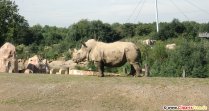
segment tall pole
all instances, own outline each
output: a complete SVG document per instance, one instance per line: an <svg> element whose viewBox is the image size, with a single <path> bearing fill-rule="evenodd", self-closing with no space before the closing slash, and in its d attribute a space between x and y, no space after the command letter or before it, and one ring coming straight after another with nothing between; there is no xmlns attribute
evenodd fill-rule
<svg viewBox="0 0 209 111"><path fill-rule="evenodd" d="M156 14L156 26L157 32L159 32L159 28L158 19L158 7L157 0L155 0L155 6L156 12L155 10Z"/></svg>

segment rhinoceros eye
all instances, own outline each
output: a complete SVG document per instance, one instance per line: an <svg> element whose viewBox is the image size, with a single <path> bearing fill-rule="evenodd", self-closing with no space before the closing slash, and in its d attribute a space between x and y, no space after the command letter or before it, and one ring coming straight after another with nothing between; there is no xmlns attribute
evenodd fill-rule
<svg viewBox="0 0 209 111"><path fill-rule="evenodd" d="M77 56L80 56L80 53L77 53Z"/></svg>

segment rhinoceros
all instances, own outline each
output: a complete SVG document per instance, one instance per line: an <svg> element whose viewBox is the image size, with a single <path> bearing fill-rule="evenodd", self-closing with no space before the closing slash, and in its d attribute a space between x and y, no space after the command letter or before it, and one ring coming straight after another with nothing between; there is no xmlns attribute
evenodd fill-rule
<svg viewBox="0 0 209 111"><path fill-rule="evenodd" d="M81 62L86 60L91 61L93 61L96 67L98 68L99 74L98 76L103 77L104 77L104 66L111 67L119 67L123 65L127 62L131 65L131 70L129 74L128 75L136 76L138 77L142 76L141 74L142 70L139 64L140 62L141 64L141 53L139 49L134 43L130 42L121 42L119 41L111 43L106 43L98 41L95 40L95 39L91 39L82 44L82 46L80 50L75 49L72 55L72 60L75 62Z"/></svg>

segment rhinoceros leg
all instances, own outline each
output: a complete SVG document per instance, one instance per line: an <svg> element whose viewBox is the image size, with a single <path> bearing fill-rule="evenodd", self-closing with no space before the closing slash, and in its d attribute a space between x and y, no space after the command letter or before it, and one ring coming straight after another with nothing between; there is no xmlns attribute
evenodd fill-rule
<svg viewBox="0 0 209 111"><path fill-rule="evenodd" d="M140 73L142 73L142 69L140 68L139 64L135 63L133 64L132 64L136 72L136 76L139 77L144 76Z"/></svg>
<svg viewBox="0 0 209 111"><path fill-rule="evenodd" d="M99 76L98 74L99 77L104 77L104 64L101 62L94 62L99 72Z"/></svg>
<svg viewBox="0 0 209 111"><path fill-rule="evenodd" d="M133 65L131 65L131 69L128 75L129 76L134 76L136 72L136 71Z"/></svg>

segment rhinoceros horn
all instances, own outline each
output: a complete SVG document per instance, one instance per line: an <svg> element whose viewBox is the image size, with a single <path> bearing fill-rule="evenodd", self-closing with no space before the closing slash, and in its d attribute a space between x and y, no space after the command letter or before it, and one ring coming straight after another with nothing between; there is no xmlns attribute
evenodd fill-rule
<svg viewBox="0 0 209 111"><path fill-rule="evenodd" d="M85 43L83 42L81 42L84 47L87 47Z"/></svg>

